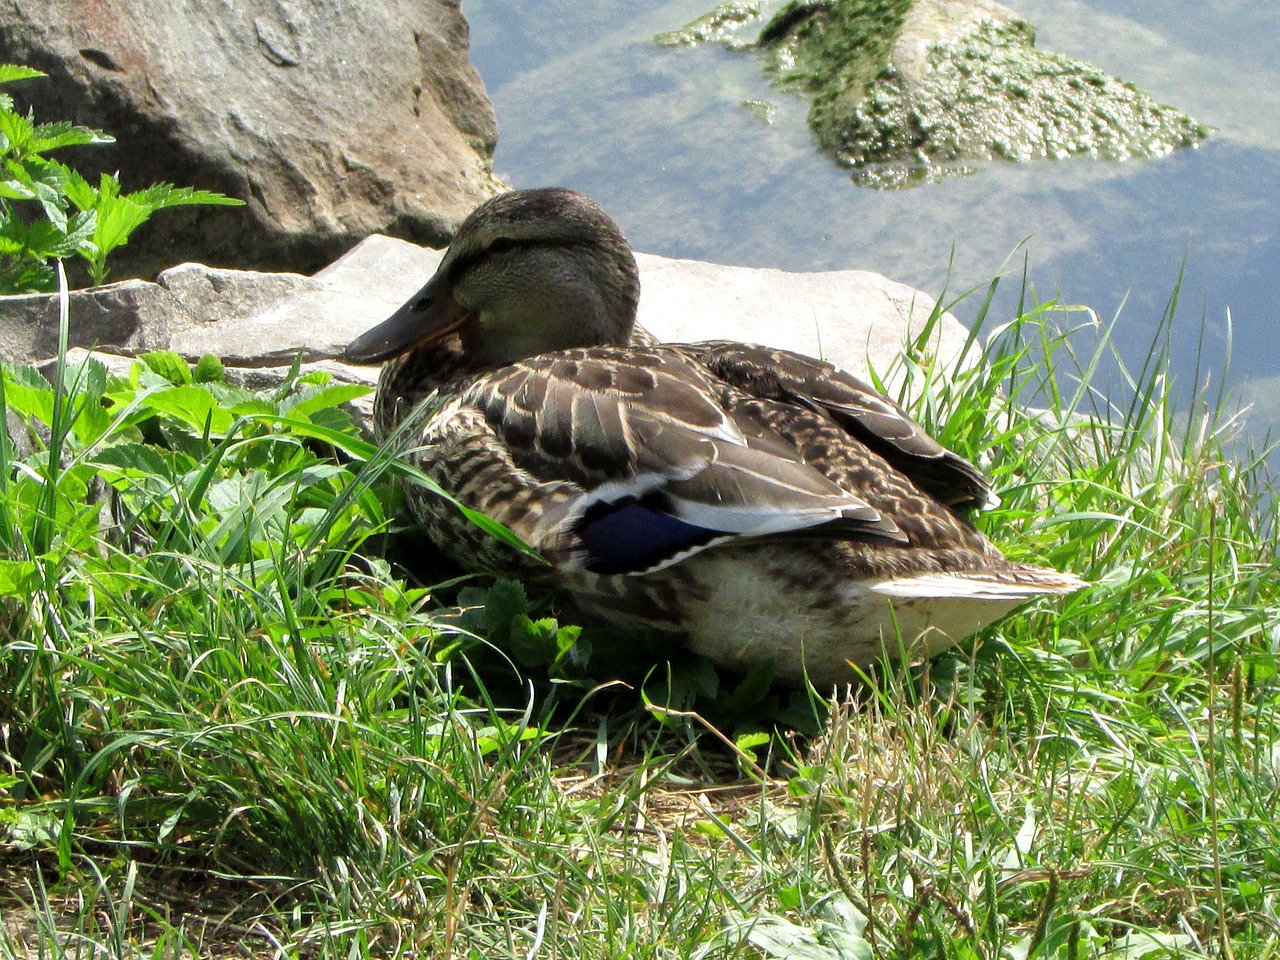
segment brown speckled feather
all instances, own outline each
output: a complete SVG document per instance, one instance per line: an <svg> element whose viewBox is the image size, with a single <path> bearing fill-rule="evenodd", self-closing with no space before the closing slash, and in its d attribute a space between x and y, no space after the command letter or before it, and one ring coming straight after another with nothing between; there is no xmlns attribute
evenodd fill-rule
<svg viewBox="0 0 1280 960"><path fill-rule="evenodd" d="M931 497L944 504L964 509L984 508L997 503L985 478L969 463L940 445L891 401L855 377L823 361L783 350L728 341L714 341L678 346L722 380L750 395L813 409L843 428L850 436L867 445Z"/></svg>

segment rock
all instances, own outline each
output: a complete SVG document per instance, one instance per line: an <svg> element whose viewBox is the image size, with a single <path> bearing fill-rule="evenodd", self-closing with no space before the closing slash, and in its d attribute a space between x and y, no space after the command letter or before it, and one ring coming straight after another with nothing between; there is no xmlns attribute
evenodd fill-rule
<svg viewBox="0 0 1280 960"><path fill-rule="evenodd" d="M155 283L134 279L69 293L69 346L76 347L104 346L131 353L171 348L187 331L219 327L250 312L264 311L292 293L319 285L315 279L295 274L271 274L214 268L188 263L162 272ZM0 297L0 356L13 362L32 363L56 354L58 342L58 296L37 294Z"/></svg>
<svg viewBox="0 0 1280 960"><path fill-rule="evenodd" d="M151 277L159 267L197 257L222 266L312 272L375 231L435 244L446 242L460 217L498 188L490 166L497 129L492 108L468 56L468 28L456 0L337 0L326 2L223 0L175 3L146 0L1 0L0 62L26 63L51 75L12 88L41 121L68 120L105 130L119 139L115 145L80 148L61 155L83 172L118 171L128 190L160 181L221 191L248 202L244 208L177 208L158 213L112 261L117 273Z"/></svg>
<svg viewBox="0 0 1280 960"><path fill-rule="evenodd" d="M657 337L667 342L730 339L784 348L826 360L865 380L872 369L895 387L906 373L898 362L907 340L920 338L936 306L933 297L872 272L851 270L806 273L722 265L637 254L643 284L638 320ZM950 313L943 313L923 345L945 369L952 369L965 353L969 330Z"/></svg>
<svg viewBox="0 0 1280 960"><path fill-rule="evenodd" d="M124 377L128 376L134 362L132 358L120 354L76 347L68 350L66 356L66 367L74 367L89 359L93 359L103 364L109 376ZM56 369L56 359L50 358L38 364L38 369L53 383Z"/></svg>
<svg viewBox="0 0 1280 960"><path fill-rule="evenodd" d="M839 100L813 121L820 137L844 161L865 169L864 180L873 185L892 186L970 170L968 164L996 159L1018 161L1086 155L1113 160L1158 156L1199 142L1210 130L1172 107L1082 61L1035 48L1035 28L994 0L915 0L891 51L888 68L878 76L859 105Z"/></svg>
<svg viewBox="0 0 1280 960"><path fill-rule="evenodd" d="M69 346L88 347L104 344L142 351L167 345L172 326L195 322L181 303L158 284L137 280L128 280L88 290L72 291L69 296ZM56 354L58 347L59 312L57 295L0 296L0 356L11 362L28 363Z"/></svg>
<svg viewBox="0 0 1280 960"><path fill-rule="evenodd" d="M174 337L170 347L184 356L192 357L214 352L231 366L287 366L299 353L306 362L338 357L350 340L385 317L411 295L433 271L444 253L376 234L312 277L312 284L298 289L260 310L243 310L237 318L185 330Z"/></svg>
<svg viewBox="0 0 1280 960"><path fill-rule="evenodd" d="M406 301L431 276L443 253L376 234L312 278L291 274L261 274L185 264L162 273L156 283L132 281L73 294L72 317L75 344L123 354L165 347L193 361L206 352L222 357L231 381L261 388L280 382L298 357L310 369L322 369L347 382L374 384L378 368L347 365L339 360L346 344ZM893 385L905 374L897 360L907 338L919 339L936 306L933 298L876 274L860 271L805 273L727 266L638 254L642 285L639 321L661 340L680 341L727 338L786 348L826 359L865 379L869 366ZM56 296L0 297L0 341L11 359L32 362L56 349ZM942 314L921 345L948 370L964 355L970 334L951 314ZM96 326L81 318L104 317Z"/></svg>
<svg viewBox="0 0 1280 960"><path fill-rule="evenodd" d="M728 0L709 14L656 40L669 46L715 39L736 50L754 46L769 55L771 71L784 86L802 90L813 97L808 119L821 145L853 170L854 182L879 187L897 187L973 172L978 164L992 160L1058 159L1080 154L1116 160L1155 156L1196 143L1209 134L1209 128L1082 61L1035 49L1035 28L995 0L794 0L778 11L751 45L736 35L741 25L760 16L760 5Z"/></svg>
<svg viewBox="0 0 1280 960"><path fill-rule="evenodd" d="M642 286L638 321L660 339L672 342L726 338L782 347L824 358L864 378L870 366L882 375L889 373L907 338L918 338L935 308L935 300L911 288L866 271L799 273L679 260L637 253ZM348 342L389 315L424 284L444 254L385 236L373 236L313 278L317 285L302 288L263 311L242 318L184 329L171 338L170 348L191 359L208 352L220 355L230 367L287 367L297 355L307 362L337 361ZM952 315L945 313L930 333L926 347L946 368L962 355L970 334ZM373 383L377 368L332 368L341 378Z"/></svg>
<svg viewBox="0 0 1280 960"><path fill-rule="evenodd" d="M318 280L296 273L266 273L209 267L202 264L187 262L163 271L156 277L156 282L182 304L191 315L189 325L199 326L224 322L267 309L284 298L304 290L320 287ZM171 326L175 333L179 328Z"/></svg>

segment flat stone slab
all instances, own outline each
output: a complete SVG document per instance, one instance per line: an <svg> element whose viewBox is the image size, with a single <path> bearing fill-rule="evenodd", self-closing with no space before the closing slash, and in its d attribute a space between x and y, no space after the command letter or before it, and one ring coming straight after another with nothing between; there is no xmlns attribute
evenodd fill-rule
<svg viewBox="0 0 1280 960"><path fill-rule="evenodd" d="M638 254L642 287L638 321L664 342L728 339L782 348L823 359L865 380L872 369L893 383L899 379L892 369L907 340L919 337L935 308L936 300L913 288L868 271L793 272L763 268L748 268ZM930 333L927 349L949 370L964 351L970 331L950 313L943 315Z"/></svg>
<svg viewBox="0 0 1280 960"><path fill-rule="evenodd" d="M376 234L312 277L217 269L189 263L164 271L155 282L129 281L71 295L72 345L123 355L168 348L193 361L208 352L222 358L231 379L261 387L280 380L296 358L350 382L374 384L378 368L347 365L340 360L345 344L389 315L427 281L444 253ZM865 378L870 367L892 384L899 378L894 365L908 339L917 340L935 308L934 298L874 273L856 270L806 273L727 266L638 253L642 287L639 322L666 342L730 339L788 349L822 358ZM56 350L57 308L54 296L0 298L0 342L10 359L28 363L45 359ZM966 327L945 313L931 330L926 349L948 369L970 340Z"/></svg>
<svg viewBox="0 0 1280 960"><path fill-rule="evenodd" d="M670 342L729 339L786 348L827 360L865 378L869 366L884 375L894 363L907 337L917 337L935 308L933 297L865 270L803 273L712 264L637 253L642 287L638 321L660 339ZM170 347L188 358L207 352L218 354L230 365L256 366L286 364L300 352L304 361L339 358L346 343L390 314L426 282L444 253L385 236L373 236L313 278L317 285L300 290L263 312L239 320L189 329L175 337ZM970 334L958 320L948 314L933 329L929 349L947 365L961 353Z"/></svg>
<svg viewBox="0 0 1280 960"><path fill-rule="evenodd" d="M338 358L347 344L363 331L381 321L422 285L443 256L443 252L381 235L373 235L296 289L257 310L243 312L239 317L188 328L173 337L169 348L189 358L212 352L230 366L258 367L289 364L299 354L304 362Z"/></svg>
<svg viewBox="0 0 1280 960"><path fill-rule="evenodd" d="M142 350L163 346L174 318L186 321L190 319L176 299L158 284L137 280L128 280L89 290L72 291L69 296L69 345L86 347L100 344L123 345ZM53 355L58 348L58 297L44 294L0 296L0 357L13 362L30 362Z"/></svg>

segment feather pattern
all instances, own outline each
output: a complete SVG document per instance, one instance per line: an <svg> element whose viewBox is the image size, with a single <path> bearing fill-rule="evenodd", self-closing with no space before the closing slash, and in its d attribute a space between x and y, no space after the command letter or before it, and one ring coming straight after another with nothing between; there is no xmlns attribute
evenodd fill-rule
<svg viewBox="0 0 1280 960"><path fill-rule="evenodd" d="M687 349L720 378L757 396L805 406L831 419L852 436L875 450L894 468L908 474L919 487L940 502L952 507L982 509L999 505L985 478L968 462L941 446L891 401L855 377L823 361L781 350L723 340L692 345Z"/></svg>
<svg viewBox="0 0 1280 960"><path fill-rule="evenodd" d="M974 528L967 513L995 501L987 482L974 467L936 442L885 396L830 364L782 350L727 341L661 345L635 324L638 281L627 241L592 201L566 190L513 192L486 202L464 222L437 275L396 316L351 344L352 360L386 360L375 399L375 429L386 437L410 420L415 443L406 455L461 502L509 526L549 562L538 563L484 534L440 498L410 492L410 507L434 541L467 569L491 571L571 592L584 611L624 625L668 630L723 665L739 668L770 660L780 680L835 682L888 653L928 656L1037 595L1071 592L1084 584L1072 575L1008 561Z"/></svg>
<svg viewBox="0 0 1280 960"><path fill-rule="evenodd" d="M759 422L731 417L716 400L712 377L676 348L598 348L547 353L476 377L462 393L461 402L482 413L495 442L507 449L514 465L538 480L561 479L575 483L580 493L543 517L532 543L557 560L598 572L629 574L658 570L699 550L738 537L798 534L820 528L823 534L907 542L893 520L807 463L778 435ZM634 536L605 536L647 523L643 549L636 549Z"/></svg>

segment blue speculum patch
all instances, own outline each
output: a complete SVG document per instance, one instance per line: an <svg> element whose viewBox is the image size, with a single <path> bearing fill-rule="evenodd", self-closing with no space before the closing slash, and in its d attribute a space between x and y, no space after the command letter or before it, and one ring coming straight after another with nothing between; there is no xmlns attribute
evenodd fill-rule
<svg viewBox="0 0 1280 960"><path fill-rule="evenodd" d="M587 553L586 568L594 573L619 574L642 572L688 549L705 544L724 533L684 522L670 512L667 498L652 494L638 500L633 498L594 504L578 523L578 534Z"/></svg>

